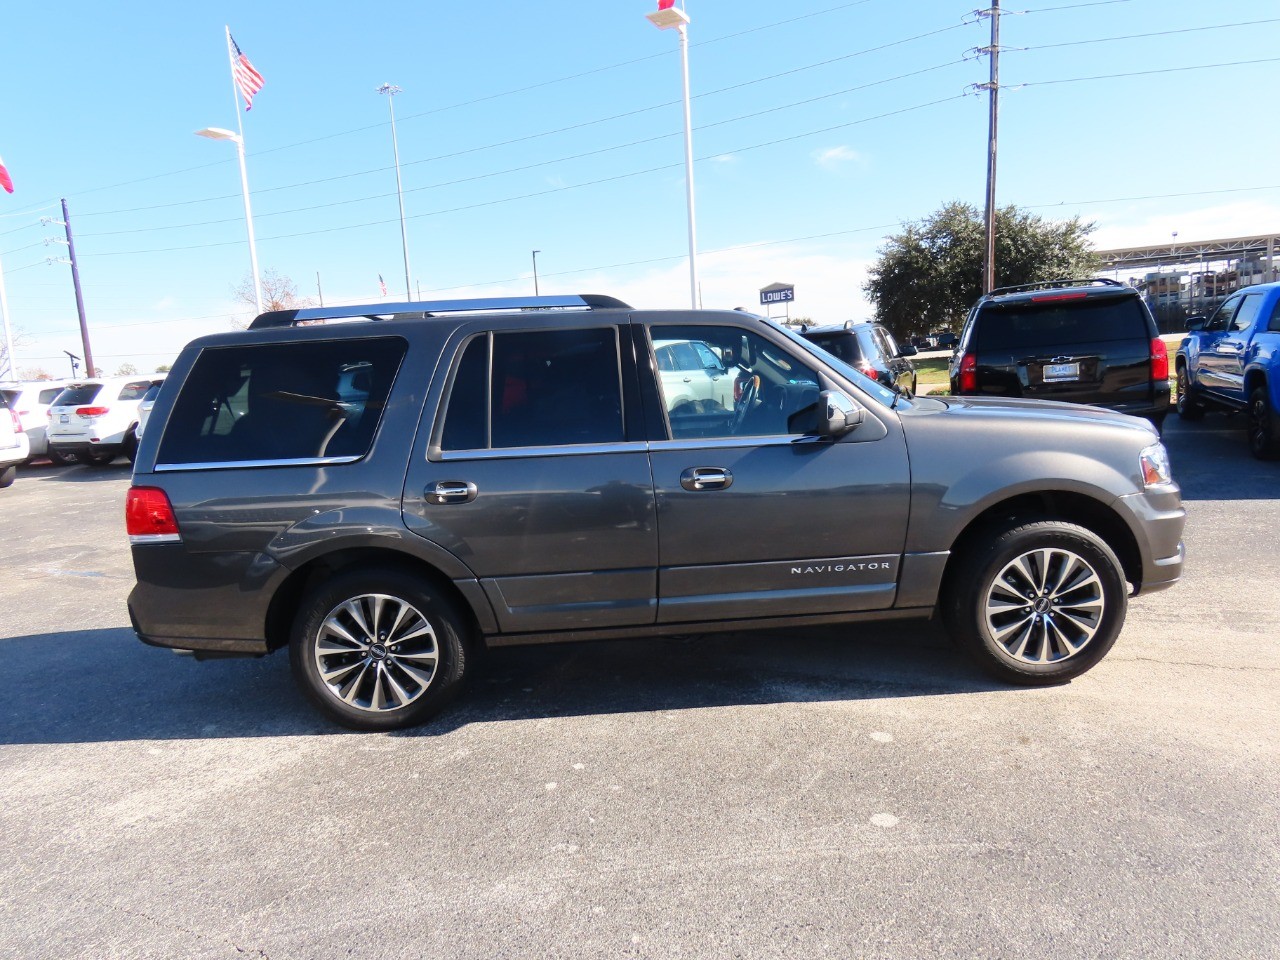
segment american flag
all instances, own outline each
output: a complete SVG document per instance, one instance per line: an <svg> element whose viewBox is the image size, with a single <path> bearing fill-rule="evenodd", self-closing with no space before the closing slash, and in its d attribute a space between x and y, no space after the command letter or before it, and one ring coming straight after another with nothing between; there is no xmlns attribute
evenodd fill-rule
<svg viewBox="0 0 1280 960"><path fill-rule="evenodd" d="M264 78L253 66L228 32L228 38L233 49L232 70L235 83L246 103L246 111L251 109L253 98L264 86Z"/></svg>
<svg viewBox="0 0 1280 960"><path fill-rule="evenodd" d="M14 192L14 186L10 175L1 158L0 159L0 188L11 194Z"/></svg>
<svg viewBox="0 0 1280 960"><path fill-rule="evenodd" d="M382 276L379 273L378 279L382 297L387 295L387 288Z"/></svg>

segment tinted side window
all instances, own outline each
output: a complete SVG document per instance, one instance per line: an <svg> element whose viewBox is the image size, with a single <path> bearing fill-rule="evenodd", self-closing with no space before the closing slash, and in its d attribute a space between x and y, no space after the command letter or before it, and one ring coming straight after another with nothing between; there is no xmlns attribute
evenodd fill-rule
<svg viewBox="0 0 1280 960"><path fill-rule="evenodd" d="M117 398L122 401L128 401L141 400L151 385L149 380L142 380L124 384Z"/></svg>
<svg viewBox="0 0 1280 960"><path fill-rule="evenodd" d="M52 404L54 400L63 390L59 387L40 390L38 402L43 405L48 405Z"/></svg>
<svg viewBox="0 0 1280 960"><path fill-rule="evenodd" d="M444 450L527 447L619 442L624 439L619 351L615 327L601 329L494 333L491 338L479 337L469 343L459 365L447 407L441 445Z"/></svg>
<svg viewBox="0 0 1280 960"><path fill-rule="evenodd" d="M977 319L977 349L981 351L997 349L1032 349L1047 345L1138 339L1147 340L1146 318L1137 297L1109 298L1038 302L1027 301L1005 304L987 304Z"/></svg>
<svg viewBox="0 0 1280 960"><path fill-rule="evenodd" d="M163 437L156 462L169 464L291 460L362 456L367 453L398 368L407 348L400 338L384 338L211 348L201 353L181 389ZM368 391L352 388L356 373Z"/></svg>
<svg viewBox="0 0 1280 960"><path fill-rule="evenodd" d="M1206 325L1206 330L1223 330L1228 326L1240 302L1241 297L1232 297L1219 306L1217 310L1211 315Z"/></svg>
<svg viewBox="0 0 1280 960"><path fill-rule="evenodd" d="M1230 326L1231 331L1243 331L1251 326L1261 306L1263 299L1263 294L1247 294L1243 299L1241 305Z"/></svg>
<svg viewBox="0 0 1280 960"><path fill-rule="evenodd" d="M1267 329L1272 332L1280 332L1280 299L1277 299L1275 306L1273 308L1268 324Z"/></svg>

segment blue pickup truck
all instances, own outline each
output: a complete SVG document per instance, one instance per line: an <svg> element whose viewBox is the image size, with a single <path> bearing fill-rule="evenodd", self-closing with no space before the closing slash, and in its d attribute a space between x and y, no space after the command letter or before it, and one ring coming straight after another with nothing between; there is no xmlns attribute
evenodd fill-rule
<svg viewBox="0 0 1280 960"><path fill-rule="evenodd" d="M1210 408L1234 412L1247 409L1248 444L1253 455L1260 459L1280 459L1280 282L1250 286L1228 297L1209 317L1198 316L1187 319L1188 336L1181 342L1176 355L1177 411L1182 419L1197 420Z"/></svg>

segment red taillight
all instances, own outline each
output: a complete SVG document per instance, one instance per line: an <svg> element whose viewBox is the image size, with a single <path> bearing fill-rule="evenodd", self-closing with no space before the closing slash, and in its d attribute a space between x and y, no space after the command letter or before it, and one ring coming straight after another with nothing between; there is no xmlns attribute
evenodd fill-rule
<svg viewBox="0 0 1280 960"><path fill-rule="evenodd" d="M143 542L160 537L167 539L178 539L179 531L175 514L166 493L161 488L139 486L128 489L125 508L127 533L130 538L144 538Z"/></svg>
<svg viewBox="0 0 1280 960"><path fill-rule="evenodd" d="M1151 374L1153 381L1158 382L1168 380L1169 368L1167 347L1162 338L1152 338L1151 345Z"/></svg>
<svg viewBox="0 0 1280 960"><path fill-rule="evenodd" d="M8 411L12 419L13 430L16 435L24 432L23 426L17 412L10 408Z"/></svg>
<svg viewBox="0 0 1280 960"><path fill-rule="evenodd" d="M82 417L92 417L103 416L109 412L109 407L103 406L87 406L76 408L75 413Z"/></svg>
<svg viewBox="0 0 1280 960"><path fill-rule="evenodd" d="M963 356L960 365L958 383L958 392L962 394L977 392L977 359L975 354L969 353Z"/></svg>

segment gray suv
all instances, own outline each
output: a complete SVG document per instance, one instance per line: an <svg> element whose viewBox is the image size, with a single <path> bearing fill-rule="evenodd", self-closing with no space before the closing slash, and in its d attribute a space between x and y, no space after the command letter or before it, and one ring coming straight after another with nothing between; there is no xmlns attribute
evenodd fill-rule
<svg viewBox="0 0 1280 960"><path fill-rule="evenodd" d="M186 346L161 390L139 448L126 513L137 582L128 602L140 639L206 657L266 654L287 647L295 677L319 708L351 728L386 730L421 722L455 695L483 647L941 616L956 640L991 674L1019 684L1052 684L1077 676L1102 659L1123 626L1128 596L1167 587L1181 575L1184 513L1163 446L1149 423L1105 410L1039 401L901 396L769 320L735 311L637 311L609 297L568 296L310 309L263 314L245 331L206 336ZM654 345L697 344L727 386L692 397L663 375Z"/></svg>

